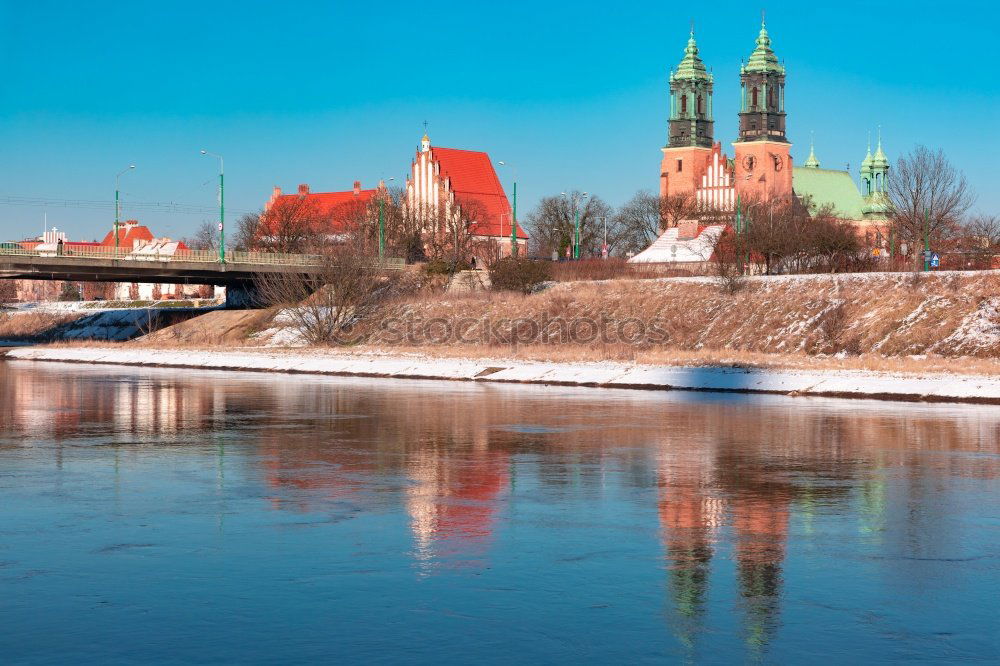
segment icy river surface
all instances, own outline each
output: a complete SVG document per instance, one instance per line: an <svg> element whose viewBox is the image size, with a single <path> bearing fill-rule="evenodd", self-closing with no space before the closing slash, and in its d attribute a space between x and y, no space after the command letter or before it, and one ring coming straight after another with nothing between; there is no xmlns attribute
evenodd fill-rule
<svg viewBox="0 0 1000 666"><path fill-rule="evenodd" d="M11 361L0 363L0 655L1 663L639 663L997 663L1000 653L1000 407L911 403L109 367Z"/></svg>

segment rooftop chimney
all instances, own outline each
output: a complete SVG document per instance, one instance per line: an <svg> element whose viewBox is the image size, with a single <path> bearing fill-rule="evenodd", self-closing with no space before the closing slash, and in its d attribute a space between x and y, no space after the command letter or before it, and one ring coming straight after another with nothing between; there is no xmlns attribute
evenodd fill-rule
<svg viewBox="0 0 1000 666"><path fill-rule="evenodd" d="M361 185L360 181L356 180L354 182L353 188L353 192L356 196L360 193Z"/></svg>
<svg viewBox="0 0 1000 666"><path fill-rule="evenodd" d="M304 195L309 194L309 188L308 184L300 184L298 187L298 194L300 195Z"/></svg>

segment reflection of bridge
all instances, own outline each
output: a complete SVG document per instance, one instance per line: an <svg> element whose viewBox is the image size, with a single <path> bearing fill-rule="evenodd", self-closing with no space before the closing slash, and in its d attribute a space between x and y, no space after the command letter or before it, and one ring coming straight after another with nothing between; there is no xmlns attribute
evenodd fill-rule
<svg viewBox="0 0 1000 666"><path fill-rule="evenodd" d="M323 258L317 255L267 253L261 252L227 252L223 263L215 251L180 250L170 255L119 250L112 248L69 248L65 252L29 250L18 247L0 246L0 278L16 279L187 284L207 284L226 287L245 294L258 276L269 274L314 274L322 266ZM405 261L399 259L385 259L385 269L401 269Z"/></svg>

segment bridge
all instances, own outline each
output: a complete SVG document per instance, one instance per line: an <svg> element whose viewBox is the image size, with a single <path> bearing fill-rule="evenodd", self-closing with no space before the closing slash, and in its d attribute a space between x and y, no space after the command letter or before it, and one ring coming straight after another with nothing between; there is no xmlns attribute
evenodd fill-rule
<svg viewBox="0 0 1000 666"><path fill-rule="evenodd" d="M227 303L235 305L246 303L253 289L254 281L263 275L280 273L310 275L323 266L324 258L318 255L234 251L226 253L224 263L216 251L180 250L170 255L111 248L68 249L64 252L29 250L13 244L0 244L0 279L54 280L80 282L116 282L194 284L206 284L227 287ZM405 264L404 259L386 258L381 261L385 270L401 270Z"/></svg>

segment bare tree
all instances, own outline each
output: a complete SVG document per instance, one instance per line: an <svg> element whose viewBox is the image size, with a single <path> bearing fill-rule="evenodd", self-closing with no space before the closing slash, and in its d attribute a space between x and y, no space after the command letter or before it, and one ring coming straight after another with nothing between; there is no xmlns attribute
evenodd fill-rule
<svg viewBox="0 0 1000 666"><path fill-rule="evenodd" d="M236 219L235 230L229 237L231 239L228 244L231 249L238 251L258 251L265 248L260 247L258 241L261 231L261 213L245 213Z"/></svg>
<svg viewBox="0 0 1000 666"><path fill-rule="evenodd" d="M617 232L614 245L619 254L637 253L647 248L660 235L662 220L662 202L661 198L647 191L639 191L627 202L621 207L614 217Z"/></svg>
<svg viewBox="0 0 1000 666"><path fill-rule="evenodd" d="M593 196L583 199L582 193L575 191L564 195L544 197L535 209L527 216L525 225L529 230L535 245L539 251L546 254L555 251L561 256L565 256L574 243L577 218L579 220L580 238L580 257L599 255L604 237L604 222L613 223L614 213L610 206L597 196ZM577 203L575 210L573 203L574 199Z"/></svg>
<svg viewBox="0 0 1000 666"><path fill-rule="evenodd" d="M710 211L699 204L694 196L690 194L677 194L658 199L660 215L660 228L664 229L676 226L682 221L701 217Z"/></svg>
<svg viewBox="0 0 1000 666"><path fill-rule="evenodd" d="M327 234L330 223L329 215L324 214L316 200L304 195L294 195L287 197L281 197L255 221L253 217L248 217L245 221L248 227L253 226L253 235L249 245L258 250L286 253L301 253L310 251Z"/></svg>
<svg viewBox="0 0 1000 666"><path fill-rule="evenodd" d="M893 176L888 179L888 195L893 207L891 224L899 239L915 250L926 241L939 241L953 235L958 228L961 220L976 199L962 172L953 167L941 149L935 152L919 144L910 153L899 158ZM920 252L912 251L915 262L919 263Z"/></svg>
<svg viewBox="0 0 1000 666"><path fill-rule="evenodd" d="M218 230L217 225L206 221L197 228L192 236L181 239L187 247L193 250L216 250L218 247Z"/></svg>
<svg viewBox="0 0 1000 666"><path fill-rule="evenodd" d="M984 269L993 267L994 258L1000 255L1000 216L980 214L972 217L963 223L960 236L956 243L956 249L963 254L962 268Z"/></svg>
<svg viewBox="0 0 1000 666"><path fill-rule="evenodd" d="M16 282L12 279L6 279L0 278L0 304L3 304L13 302L17 300L17 295Z"/></svg>
<svg viewBox="0 0 1000 666"><path fill-rule="evenodd" d="M734 233L733 229L727 227L719 238L714 250L710 258L719 289L723 292L730 295L734 294L743 288L745 284L745 273L744 258L746 254L745 239Z"/></svg>
<svg viewBox="0 0 1000 666"><path fill-rule="evenodd" d="M365 243L340 242L328 244L320 250L322 261L306 272L265 274L259 275L256 286L260 298L265 305L280 308L279 320L283 319L309 344L353 344L362 340L366 332L365 327L380 310L386 298L392 292L397 279L395 275L387 275L380 269L376 257L365 251Z"/></svg>

